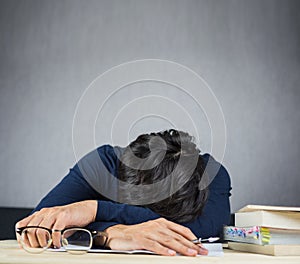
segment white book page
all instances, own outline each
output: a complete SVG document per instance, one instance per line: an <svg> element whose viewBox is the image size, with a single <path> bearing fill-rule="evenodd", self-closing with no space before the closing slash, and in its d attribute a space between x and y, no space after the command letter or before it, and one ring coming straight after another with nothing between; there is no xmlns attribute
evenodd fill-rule
<svg viewBox="0 0 300 264"><path fill-rule="evenodd" d="M112 253L127 254L148 254L157 255L154 252L146 250L119 250L101 249L91 249L87 252L92 253L109 253L114 254ZM211 243L213 244L206 243L204 244L203 242L203 246L209 251L208 256L211 257L219 256L223 256L224 253L223 252L222 244L220 243ZM50 248L52 249L47 249L50 251L59 252L63 252L67 251L63 248L57 249ZM76 250L81 250L78 248L74 248L74 252ZM197 256L201 256L203 255L199 255Z"/></svg>
<svg viewBox="0 0 300 264"><path fill-rule="evenodd" d="M275 206L257 205L248 205L244 207L237 211L238 213L243 212L250 212L262 210L271 211L285 211L300 212L300 207L295 207L279 206Z"/></svg>

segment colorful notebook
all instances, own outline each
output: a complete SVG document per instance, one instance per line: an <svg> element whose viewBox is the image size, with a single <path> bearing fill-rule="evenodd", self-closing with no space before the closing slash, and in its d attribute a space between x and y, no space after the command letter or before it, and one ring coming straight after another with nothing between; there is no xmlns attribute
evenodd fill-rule
<svg viewBox="0 0 300 264"><path fill-rule="evenodd" d="M264 227L260 226L246 227L224 226L224 240L239 242L254 244L263 245L286 244L300 244L300 230L277 229L273 228Z"/></svg>

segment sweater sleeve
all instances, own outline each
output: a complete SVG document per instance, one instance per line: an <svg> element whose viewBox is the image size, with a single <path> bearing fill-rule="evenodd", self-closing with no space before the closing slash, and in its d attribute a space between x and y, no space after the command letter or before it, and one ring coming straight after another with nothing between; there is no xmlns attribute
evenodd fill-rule
<svg viewBox="0 0 300 264"><path fill-rule="evenodd" d="M228 225L230 222L230 202L229 200L231 188L231 184L229 175L226 169L222 166L221 166L216 176L212 182L209 186L209 195L206 204L203 209L203 213L195 220L191 222L182 224L187 227L189 227L196 236L199 237L205 238L213 236L220 236L224 225Z"/></svg>

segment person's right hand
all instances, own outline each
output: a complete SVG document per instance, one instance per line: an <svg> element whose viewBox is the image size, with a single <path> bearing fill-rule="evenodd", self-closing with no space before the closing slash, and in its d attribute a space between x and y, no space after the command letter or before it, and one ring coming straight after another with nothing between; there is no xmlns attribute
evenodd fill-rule
<svg viewBox="0 0 300 264"><path fill-rule="evenodd" d="M57 248L61 247L60 239L62 234L58 231L62 230L67 227L75 226L79 227L83 227L87 225L92 222L94 222L97 210L97 200L87 200L66 205L62 206L57 206L49 208L44 208L27 217L16 223L16 228L19 228L29 226L39 226L54 230L58 230L52 233L53 246L57 247ZM36 248L45 246L47 244L45 232L42 230L36 231L27 235L26 240L26 244L31 247ZM18 235L17 239L20 244L20 238Z"/></svg>
<svg viewBox="0 0 300 264"><path fill-rule="evenodd" d="M107 244L111 249L120 250L128 250L143 249L152 251L160 255L173 256L177 253L187 256L195 256L198 254L207 255L209 251L200 244L196 245L190 241L196 239L196 236L192 233L190 229L162 218L159 219L153 220L139 224L133 225L116 225L106 229L109 239Z"/></svg>

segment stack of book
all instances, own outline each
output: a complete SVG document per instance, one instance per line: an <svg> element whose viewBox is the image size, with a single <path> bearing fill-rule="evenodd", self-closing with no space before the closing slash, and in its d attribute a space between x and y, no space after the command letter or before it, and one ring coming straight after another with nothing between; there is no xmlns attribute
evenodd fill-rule
<svg viewBox="0 0 300 264"><path fill-rule="evenodd" d="M248 205L235 213L235 226L224 226L224 240L228 240L228 247L234 250L271 255L278 255L282 256L287 255L300 255L300 207L265 206L257 205Z"/></svg>

